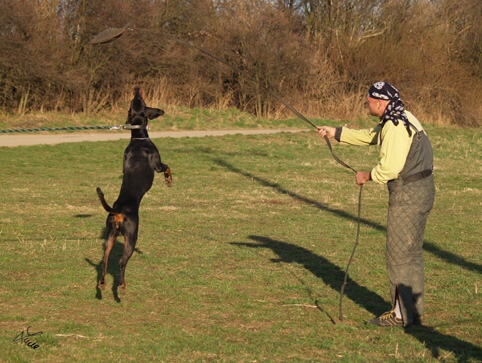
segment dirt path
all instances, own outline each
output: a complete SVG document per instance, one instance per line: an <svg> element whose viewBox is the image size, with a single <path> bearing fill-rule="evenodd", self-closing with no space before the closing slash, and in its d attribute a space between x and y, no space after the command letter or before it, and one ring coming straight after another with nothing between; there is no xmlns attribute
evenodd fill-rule
<svg viewBox="0 0 482 363"><path fill-rule="evenodd" d="M53 145L62 143L92 141L106 141L124 139L130 139L130 132L126 131L107 131L100 133L48 133L12 134L6 134L0 135L0 147L6 147L27 146L45 144ZM150 131L149 135L152 139L172 137L172 138L191 137L218 136L240 134L246 135L261 134L270 134L282 132L294 132L305 131L307 130L227 130L205 131L172 131L158 132Z"/></svg>

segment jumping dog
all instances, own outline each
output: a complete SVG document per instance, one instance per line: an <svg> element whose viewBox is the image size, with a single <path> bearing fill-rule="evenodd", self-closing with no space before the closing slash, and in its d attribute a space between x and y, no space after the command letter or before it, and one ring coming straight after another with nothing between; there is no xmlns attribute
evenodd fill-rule
<svg viewBox="0 0 482 363"><path fill-rule="evenodd" d="M106 220L106 239L104 245L104 254L102 266L102 274L98 283L100 290L105 288L109 255L115 243L117 236L121 233L124 237L124 250L120 265L120 275L119 284L122 290L126 288L125 275L126 266L134 251L138 236L139 217L138 213L140 204L143 197L153 184L154 172L163 172L167 185L171 187L172 179L169 166L162 163L158 149L150 139L148 133L148 121L163 115L164 111L158 108L147 107L140 92L140 87L135 87L134 92L134 97L131 102L125 128L131 130L131 140L124 153L123 172L123 180L119 195L112 207L108 205L100 188L96 188L98 196L103 207L109 214Z"/></svg>

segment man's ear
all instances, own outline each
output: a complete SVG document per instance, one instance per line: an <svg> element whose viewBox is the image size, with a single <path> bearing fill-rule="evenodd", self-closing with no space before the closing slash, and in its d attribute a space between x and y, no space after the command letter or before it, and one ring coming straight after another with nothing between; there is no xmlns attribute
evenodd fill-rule
<svg viewBox="0 0 482 363"><path fill-rule="evenodd" d="M164 111L158 108L156 108L146 107L145 111L146 117L150 120L151 120L163 115L164 113Z"/></svg>

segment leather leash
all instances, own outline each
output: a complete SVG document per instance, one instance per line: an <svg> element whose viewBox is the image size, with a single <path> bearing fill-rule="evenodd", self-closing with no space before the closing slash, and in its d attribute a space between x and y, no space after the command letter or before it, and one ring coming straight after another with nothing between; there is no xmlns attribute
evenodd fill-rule
<svg viewBox="0 0 482 363"><path fill-rule="evenodd" d="M24 133L32 132L55 131L63 131L96 130L127 130L144 129L148 130L148 125L120 125L118 126L78 126L66 127L44 128L34 128L16 129L0 130L0 133Z"/></svg>

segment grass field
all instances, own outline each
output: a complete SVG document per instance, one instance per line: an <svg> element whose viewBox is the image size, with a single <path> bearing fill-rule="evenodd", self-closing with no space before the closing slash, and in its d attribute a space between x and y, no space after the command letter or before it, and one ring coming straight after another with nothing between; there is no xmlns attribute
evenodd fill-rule
<svg viewBox="0 0 482 363"><path fill-rule="evenodd" d="M96 287L102 252L105 215L94 190L101 186L109 203L114 202L121 184L122 157L126 141L0 148L0 242L0 362L112 362L116 361L161 362L482 362L482 269L481 220L482 130L476 129L441 128L427 127L435 152L437 196L426 230L425 251L426 283L426 314L423 327L382 329L366 325L366 321L390 308L388 284L384 256L387 194L386 187L368 183L363 192L361 236L343 299L343 321L339 320L339 291L355 238L358 189L353 173L334 163L324 143L313 131L270 135L154 139L165 162L172 167L174 186L167 189L160 174L142 202L140 232L137 250L127 266L125 294L114 288L122 246L120 238L111 257L106 291L99 291ZM378 149L334 146L337 155L358 170L367 169L377 161ZM43 333L27 337L28 333Z"/></svg>

